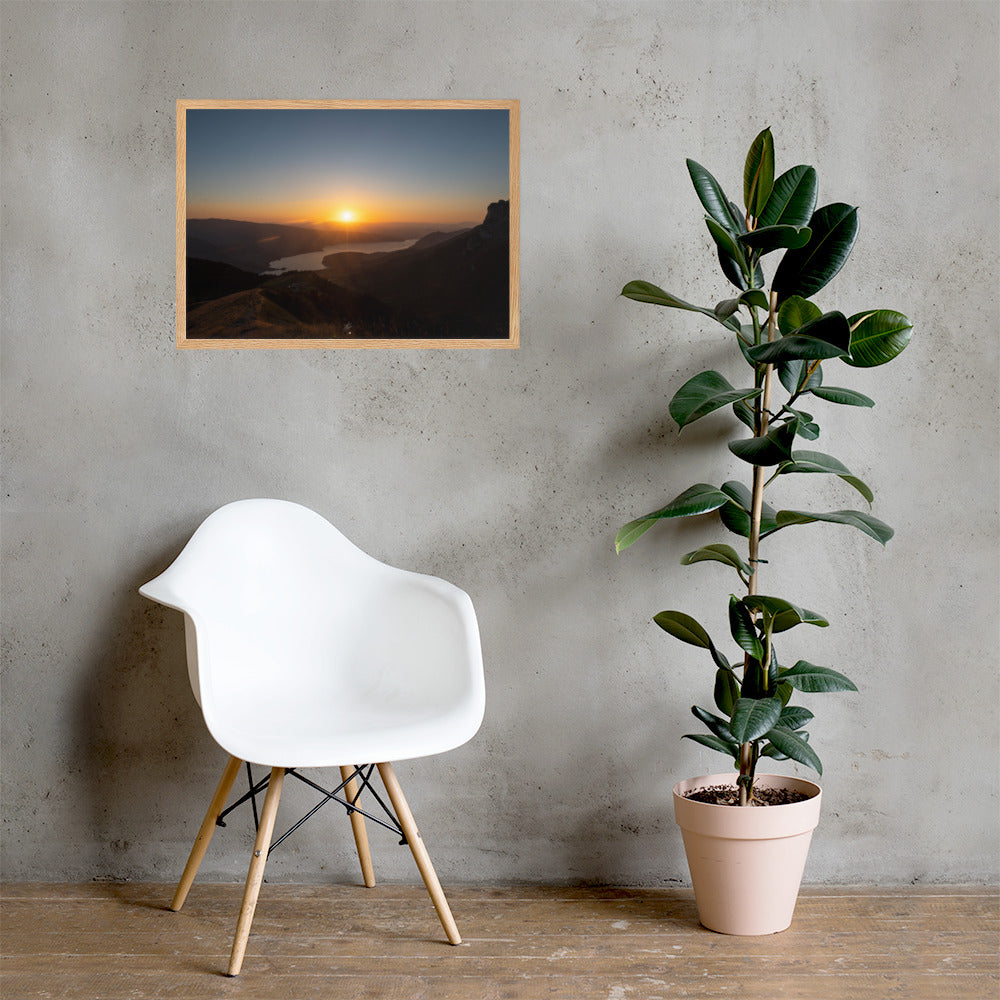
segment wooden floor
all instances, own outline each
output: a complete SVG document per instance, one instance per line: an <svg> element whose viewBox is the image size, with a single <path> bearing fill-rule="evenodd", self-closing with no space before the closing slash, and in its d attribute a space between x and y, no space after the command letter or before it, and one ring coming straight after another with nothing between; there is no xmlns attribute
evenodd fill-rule
<svg viewBox="0 0 1000 1000"><path fill-rule="evenodd" d="M998 996L998 895L980 888L803 890L791 930L763 938L730 938L701 929L689 890L518 887L448 889L448 895L465 941L460 947L448 945L423 887L264 885L241 977L224 977L242 886L196 884L181 913L166 910L173 886L95 883L80 885L8 884L0 894L4 1000L47 998L105 1000L159 998L252 998L256 1000L376 1000L653 1000L683 998L870 1000L995 1000Z"/></svg>

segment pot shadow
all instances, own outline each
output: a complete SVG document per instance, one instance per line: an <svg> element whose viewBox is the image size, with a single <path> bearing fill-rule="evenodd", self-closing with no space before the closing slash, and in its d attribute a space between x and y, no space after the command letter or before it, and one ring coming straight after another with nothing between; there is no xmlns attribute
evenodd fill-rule
<svg viewBox="0 0 1000 1000"><path fill-rule="evenodd" d="M640 888L632 890L616 903L616 912L620 919L637 922L655 922L663 926L663 930L691 931L696 930L709 934L713 933L701 925L692 889L688 887L669 888Z"/></svg>

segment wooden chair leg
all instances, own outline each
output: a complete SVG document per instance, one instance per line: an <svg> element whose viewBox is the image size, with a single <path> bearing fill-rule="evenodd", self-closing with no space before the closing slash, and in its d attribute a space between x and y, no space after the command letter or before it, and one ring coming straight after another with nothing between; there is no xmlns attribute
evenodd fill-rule
<svg viewBox="0 0 1000 1000"><path fill-rule="evenodd" d="M285 770L279 767L272 767L249 869L228 969L228 976L239 976L243 961L260 887L263 879L264 869L273 831Z"/></svg>
<svg viewBox="0 0 1000 1000"><path fill-rule="evenodd" d="M446 898L443 891L391 764L387 762L377 764L379 772L419 870L450 943L454 945L461 944L461 938Z"/></svg>
<svg viewBox="0 0 1000 1000"><path fill-rule="evenodd" d="M242 762L239 758L231 756L226 765L217 788L196 838L170 907L172 911L180 911L209 845L216 825L216 820L222 811Z"/></svg>
<svg viewBox="0 0 1000 1000"><path fill-rule="evenodd" d="M361 866L365 886L370 888L375 886L375 879L364 818L361 813L351 811L350 819ZM354 768L347 765L340 767L341 779L346 782L344 789L345 796L348 800L353 802L357 793L356 783L353 777Z"/></svg>

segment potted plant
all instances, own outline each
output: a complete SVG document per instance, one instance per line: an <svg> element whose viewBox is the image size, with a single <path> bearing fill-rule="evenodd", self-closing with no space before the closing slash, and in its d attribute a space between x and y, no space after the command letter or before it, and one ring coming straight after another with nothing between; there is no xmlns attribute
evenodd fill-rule
<svg viewBox="0 0 1000 1000"><path fill-rule="evenodd" d="M682 829L701 922L712 929L735 934L774 933L790 924L811 834L819 816L820 788L810 780L757 773L760 759L793 760L822 774L822 764L806 730L814 714L793 701L794 694L857 690L842 672L803 660L784 666L778 657L779 634L797 626L827 627L826 618L761 585L762 542L778 531L819 521L851 526L884 545L894 532L866 510L844 509L822 512L774 508L764 497L790 475L836 475L871 507L873 492L839 460L810 446L820 434L819 413L827 405L873 407L874 401L856 390L826 383L824 363L871 369L895 359L910 341L911 324L900 312L881 308L841 313L813 301L846 263L858 233L857 208L837 202L816 209L818 185L815 168L800 164L775 177L773 134L766 128L754 139L744 164L744 211L732 203L711 173L689 158L687 164L723 274L737 291L713 307L695 306L646 281L629 281L621 293L633 300L700 314L724 328L748 369L746 380L736 387L717 371L703 371L679 386L668 407L679 428L727 406L745 433L727 445L749 482L696 483L659 509L624 525L615 538L619 554L660 520L717 514L726 530L747 540L746 556L722 541L703 546L682 557L681 564L720 563L738 577L740 594L727 597L730 632L743 657L733 663L696 619L678 609L659 612L653 621L672 636L705 651L714 663L713 711L693 705L692 712L708 731L684 736L732 759L739 776L711 775L678 783L674 790L675 817ZM762 266L765 256L782 252L767 289ZM768 565L767 575L777 577L780 567Z"/></svg>

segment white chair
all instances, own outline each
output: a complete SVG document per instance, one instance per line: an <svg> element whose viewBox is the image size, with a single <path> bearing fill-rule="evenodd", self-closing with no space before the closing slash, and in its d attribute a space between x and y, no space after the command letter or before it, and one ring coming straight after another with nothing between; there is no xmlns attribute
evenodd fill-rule
<svg viewBox="0 0 1000 1000"><path fill-rule="evenodd" d="M297 503L257 498L228 504L205 519L170 568L139 589L144 596L184 613L189 677L210 734L231 755L196 839L170 908L177 911L183 904L243 761L267 765L270 773L229 964L229 976L239 975L269 849L283 779L292 769L338 766L366 886L375 885L363 814L351 808L375 764L398 821L451 944L462 940L390 762L445 752L467 742L480 727L486 705L479 631L469 595L444 580L387 566L362 552L321 516Z"/></svg>

